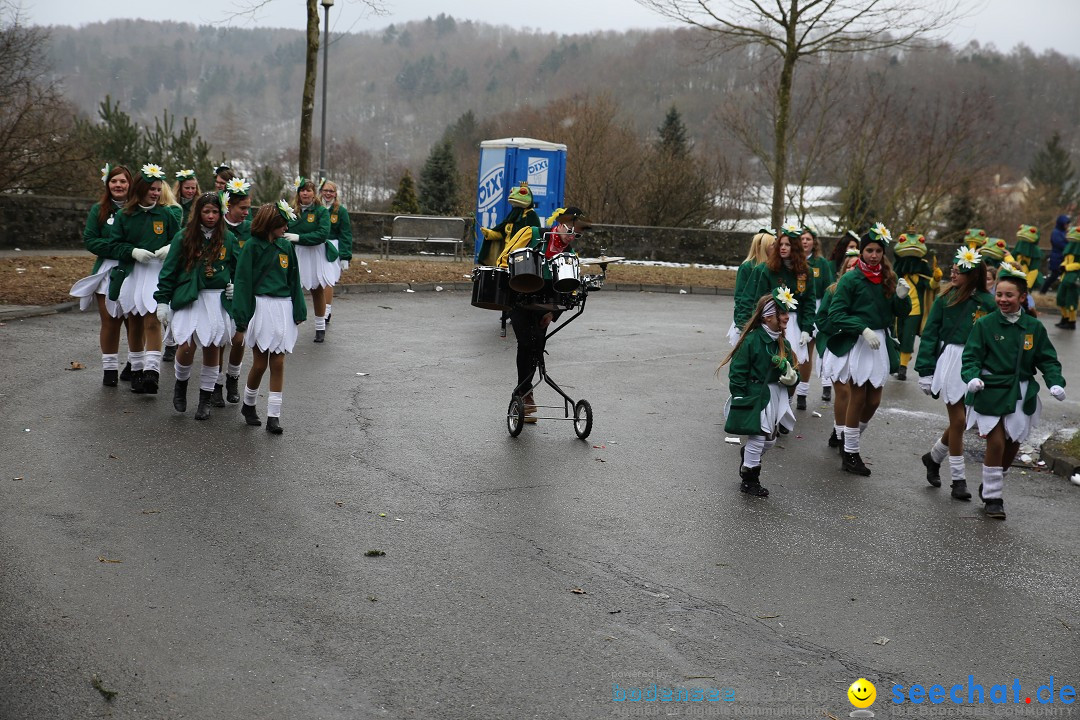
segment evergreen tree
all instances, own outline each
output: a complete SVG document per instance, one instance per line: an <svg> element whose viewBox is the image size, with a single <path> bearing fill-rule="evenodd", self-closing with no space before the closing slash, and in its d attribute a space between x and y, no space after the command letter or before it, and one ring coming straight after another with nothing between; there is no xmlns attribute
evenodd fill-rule
<svg viewBox="0 0 1080 720"><path fill-rule="evenodd" d="M959 243L963 238L967 230L975 224L977 213L975 201L971 191L970 182L965 179L958 193L953 197L945 214L945 226L942 230L940 241Z"/></svg>
<svg viewBox="0 0 1080 720"><path fill-rule="evenodd" d="M77 121L80 135L87 146L93 149L100 164L107 162L113 165L124 165L135 174L144 162L147 152L140 127L134 123L129 115L120 109L118 101L114 103L108 94L98 107L99 125L81 119Z"/></svg>
<svg viewBox="0 0 1080 720"><path fill-rule="evenodd" d="M390 208L390 212L400 214L416 214L420 212L420 207L417 199L414 181L409 170L405 171L399 182L398 188L391 201Z"/></svg>
<svg viewBox="0 0 1080 720"><path fill-rule="evenodd" d="M659 138L657 147L662 152L674 158L685 158L689 153L690 148L685 125L675 105L672 105L664 119L663 124L658 128Z"/></svg>
<svg viewBox="0 0 1080 720"><path fill-rule="evenodd" d="M457 168L450 142L444 140L435 145L426 161L420 175L419 190L420 209L422 213L433 215L453 215L457 210Z"/></svg>
<svg viewBox="0 0 1080 720"><path fill-rule="evenodd" d="M1035 156L1029 171L1029 178L1041 196L1058 209L1066 208L1080 198L1080 184L1071 163L1070 152L1062 146L1060 134L1055 131L1051 137Z"/></svg>

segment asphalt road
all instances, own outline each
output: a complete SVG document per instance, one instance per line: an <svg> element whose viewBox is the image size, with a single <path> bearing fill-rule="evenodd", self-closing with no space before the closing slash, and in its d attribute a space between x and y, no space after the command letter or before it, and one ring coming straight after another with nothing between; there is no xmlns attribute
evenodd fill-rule
<svg viewBox="0 0 1080 720"><path fill-rule="evenodd" d="M1080 587L1076 558L1080 489L1048 474L1011 472L1006 485L1007 522L992 521L926 484L918 459L944 425L944 407L920 394L916 382L889 382L883 407L863 438L871 478L847 476L825 446L831 415L814 381L810 412L765 460L766 501L737 493L738 447L724 443L721 413L727 380L714 377L731 311L730 297L594 293L584 314L550 342L549 370L571 395L588 399L596 412L592 437L580 442L567 421L543 421L511 439L504 418L514 380L514 342L498 338L497 313L474 309L460 292L340 296L325 346L313 345L310 323L287 363L281 438L244 425L233 406L202 423L171 411L171 377L156 398L100 387L96 316L77 312L6 323L0 337L0 718L594 718L628 714L847 717L847 686L862 675L877 685L877 717L899 717L917 710L974 718L994 707L893 706L892 684L1010 683L1018 678L1027 697L1042 683L1080 685ZM1070 400L1045 400L1043 429L1077 423L1080 393L1074 337L1049 329L1067 366ZM715 690L720 702L631 702L612 699L650 685ZM967 472L977 485L979 442L973 441ZM1015 716L1071 706L1024 705L1022 696ZM88 369L66 371L72 359Z"/></svg>

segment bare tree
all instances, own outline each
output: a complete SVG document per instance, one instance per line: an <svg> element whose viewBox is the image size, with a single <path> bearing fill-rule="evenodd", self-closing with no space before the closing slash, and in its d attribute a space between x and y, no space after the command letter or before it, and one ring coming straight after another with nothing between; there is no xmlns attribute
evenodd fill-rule
<svg viewBox="0 0 1080 720"><path fill-rule="evenodd" d="M783 218L792 91L797 65L806 58L828 54L861 52L908 45L931 32L941 29L963 14L969 0L749 0L635 0L641 5L680 22L708 31L716 42L713 48L716 52L747 45L759 46L778 60L779 76L776 90L771 173L773 183L772 204L772 223L778 227Z"/></svg>

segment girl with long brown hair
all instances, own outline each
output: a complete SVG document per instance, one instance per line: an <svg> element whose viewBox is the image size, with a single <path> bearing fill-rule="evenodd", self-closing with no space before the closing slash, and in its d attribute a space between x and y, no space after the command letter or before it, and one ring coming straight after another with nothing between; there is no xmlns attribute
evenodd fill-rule
<svg viewBox="0 0 1080 720"><path fill-rule="evenodd" d="M829 339L834 332L828 322L828 315L839 277L856 268L860 254L857 249L847 250L834 282L826 288L817 313L816 326L818 331L816 349L820 357L819 364L819 372L824 389L831 389L830 397L833 401L834 426L827 444L830 448L837 449L842 447L843 430L846 422L847 386L836 379L839 360L827 347Z"/></svg>
<svg viewBox="0 0 1080 720"><path fill-rule="evenodd" d="M814 288L805 256L798 244L801 228L788 222L782 228L774 243L769 248L766 261L756 269L749 285L750 297L760 297L771 294L777 287L787 287L796 301L798 310L792 308L785 332L787 340L795 352L796 364L800 365L808 360L808 345L814 328L815 308Z"/></svg>

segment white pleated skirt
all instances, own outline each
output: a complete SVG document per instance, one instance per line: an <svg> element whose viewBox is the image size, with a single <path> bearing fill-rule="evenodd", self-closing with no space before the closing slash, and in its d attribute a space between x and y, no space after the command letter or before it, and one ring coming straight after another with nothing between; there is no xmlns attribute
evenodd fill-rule
<svg viewBox="0 0 1080 720"><path fill-rule="evenodd" d="M170 329L176 344L181 345L194 338L195 343L200 347L222 347L230 340L235 332L235 324L224 308L222 302L222 290L201 290L198 298L189 305L174 312Z"/></svg>
<svg viewBox="0 0 1080 720"><path fill-rule="evenodd" d="M298 334L297 326L293 319L293 307L291 297L274 297L259 294L256 298L256 307L252 318L248 325L244 340L246 347L257 348L261 351L275 353L292 353Z"/></svg>
<svg viewBox="0 0 1080 720"><path fill-rule="evenodd" d="M109 272L118 265L118 261L111 259L106 259L102 263L97 273L80 279L70 288L69 295L79 298L79 306L81 311L85 311L96 303L95 295L104 295L106 308L109 315L115 318L119 318L123 316L120 310L119 303L108 298L109 280Z"/></svg>
<svg viewBox="0 0 1080 720"><path fill-rule="evenodd" d="M855 344L845 356L839 358L832 375L832 380L859 385L869 383L876 388L882 388L889 374L889 363L887 343L889 341L884 330L874 330L880 342L877 350L872 349L860 334Z"/></svg>
<svg viewBox="0 0 1080 720"><path fill-rule="evenodd" d="M311 246L295 245L301 284L305 290L321 287L333 287L340 277L341 269L337 261L331 262L326 260L326 251L323 245ZM328 240L336 249L338 245L338 240Z"/></svg>
<svg viewBox="0 0 1080 720"><path fill-rule="evenodd" d="M955 404L963 401L967 391L967 385L961 378L962 357L964 346L960 344L947 344L943 350L937 361L931 385L932 392L940 397L946 404Z"/></svg>
<svg viewBox="0 0 1080 720"><path fill-rule="evenodd" d="M838 375L844 363L844 359L838 357L827 348L823 352L818 367L818 372L823 385L831 385L834 381L839 382Z"/></svg>
<svg viewBox="0 0 1080 720"><path fill-rule="evenodd" d="M789 312L789 320L785 330L785 336L792 348L800 365L806 362L809 358L808 349L808 345L800 345L801 335L801 331L798 324L798 315L797 311Z"/></svg>
<svg viewBox="0 0 1080 720"><path fill-rule="evenodd" d="M733 321L732 322L727 332L726 337L730 345L733 347L737 344L741 335L740 330Z"/></svg>
<svg viewBox="0 0 1080 720"><path fill-rule="evenodd" d="M131 273L122 284L118 300L122 314L148 315L156 312L157 303L153 296L157 289L159 273L162 267L162 261L154 258L145 263L135 262Z"/></svg>
<svg viewBox="0 0 1080 720"><path fill-rule="evenodd" d="M1027 439L1032 429L1038 422L1041 415L1041 402L1036 396L1036 406L1035 411L1031 416L1024 414L1022 407L1029 381L1020 381L1020 397L1012 413L1004 416L985 415L975 412L972 406L967 408L967 429L977 428L978 434L982 437L986 437L1000 421L1003 421L1006 437L1013 442L1022 442Z"/></svg>
<svg viewBox="0 0 1080 720"><path fill-rule="evenodd" d="M789 431L794 428L796 420L790 404L790 399L787 388L778 383L769 383L770 397L769 404L761 411L761 428L764 434L775 434L778 426L782 426Z"/></svg>

